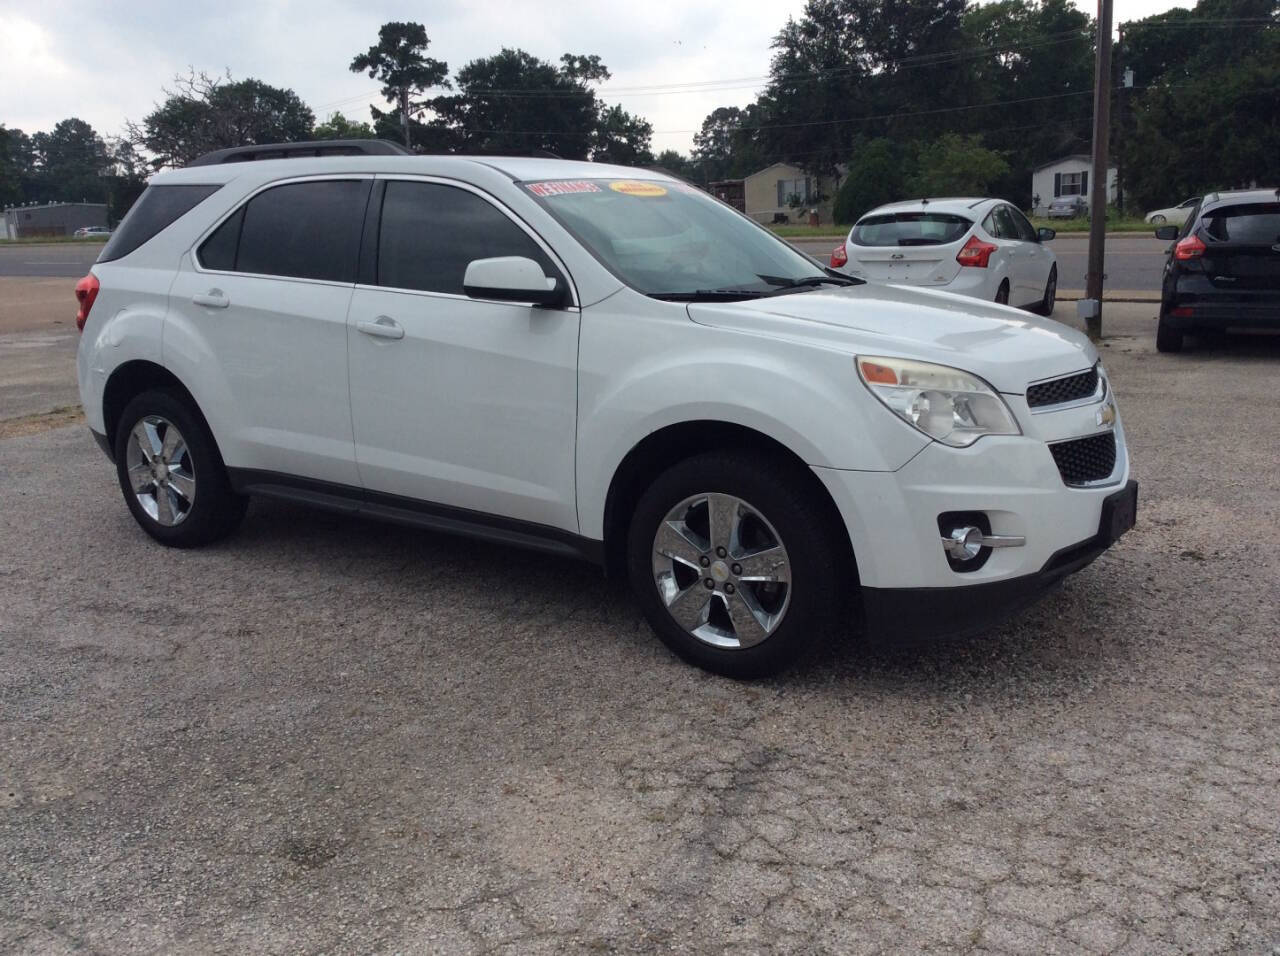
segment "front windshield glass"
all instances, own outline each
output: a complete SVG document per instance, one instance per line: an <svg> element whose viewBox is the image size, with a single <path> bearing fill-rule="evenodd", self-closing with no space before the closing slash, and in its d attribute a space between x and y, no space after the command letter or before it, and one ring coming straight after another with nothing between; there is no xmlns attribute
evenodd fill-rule
<svg viewBox="0 0 1280 956"><path fill-rule="evenodd" d="M691 185L672 181L594 179L533 182L521 184L614 273L638 291L651 295L690 296L709 293L754 295L821 282L836 282L816 262Z"/></svg>

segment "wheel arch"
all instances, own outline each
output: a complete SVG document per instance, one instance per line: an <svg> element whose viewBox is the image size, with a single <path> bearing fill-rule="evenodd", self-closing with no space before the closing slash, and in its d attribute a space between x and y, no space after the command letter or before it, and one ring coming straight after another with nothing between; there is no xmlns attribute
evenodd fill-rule
<svg viewBox="0 0 1280 956"><path fill-rule="evenodd" d="M117 426L121 415L130 401L138 395L152 389L163 389L175 392L180 396L212 436L208 422L191 392L181 380L168 369L152 361L139 359L125 362L112 371L104 387L102 404L103 420L108 446L114 454Z"/></svg>
<svg viewBox="0 0 1280 956"><path fill-rule="evenodd" d="M833 527L839 528L838 538L855 580L857 574L856 561L849 535L836 504L825 486L799 455L778 440L749 427L719 420L695 420L670 424L647 435L625 455L613 474L605 499L603 524L605 569L610 577L625 579L627 535L635 505L645 490L661 473L684 459L709 451L745 450L784 461L793 466L809 485L809 491Z"/></svg>

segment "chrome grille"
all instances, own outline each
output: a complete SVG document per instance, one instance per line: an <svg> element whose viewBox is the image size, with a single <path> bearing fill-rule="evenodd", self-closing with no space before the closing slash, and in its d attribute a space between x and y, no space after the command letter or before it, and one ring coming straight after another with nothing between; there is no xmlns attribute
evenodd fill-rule
<svg viewBox="0 0 1280 956"><path fill-rule="evenodd" d="M1094 395L1097 390L1099 378L1097 366L1087 371L1031 385L1026 390L1027 405L1032 408L1054 405L1085 399Z"/></svg>
<svg viewBox="0 0 1280 956"><path fill-rule="evenodd" d="M1112 431L1088 437L1053 443L1049 447L1065 484L1073 487L1107 479L1115 468L1117 452L1115 435Z"/></svg>

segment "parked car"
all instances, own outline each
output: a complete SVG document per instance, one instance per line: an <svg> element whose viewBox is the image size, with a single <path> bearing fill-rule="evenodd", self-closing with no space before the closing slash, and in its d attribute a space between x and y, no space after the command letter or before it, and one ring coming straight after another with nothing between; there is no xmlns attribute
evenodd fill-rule
<svg viewBox="0 0 1280 956"><path fill-rule="evenodd" d="M1145 217L1145 222L1155 225L1169 224L1182 225L1186 220L1192 209L1201 198L1197 196L1188 199L1176 206L1150 211Z"/></svg>
<svg viewBox="0 0 1280 956"><path fill-rule="evenodd" d="M1077 218L1088 215L1089 210L1086 200L1080 196L1068 196L1056 198L1050 202L1047 211L1047 218Z"/></svg>
<svg viewBox="0 0 1280 956"><path fill-rule="evenodd" d="M1054 253L1044 244L1055 237L1053 229L1036 229L1019 210L1003 200L987 199L937 199L895 203L876 208L859 219L831 256L830 267L845 275L877 282L939 289L1003 304L1011 303L1050 316L1055 304L1058 272Z"/></svg>
<svg viewBox="0 0 1280 956"><path fill-rule="evenodd" d="M1192 207L1182 227L1163 225L1154 230L1157 238L1177 241L1169 249L1164 269L1156 345L1161 352L1181 351L1186 333L1244 328L1280 330L1280 189L1253 189L1209 194Z"/></svg>
<svg viewBox="0 0 1280 956"><path fill-rule="evenodd" d="M776 672L828 628L860 622L870 634L898 638L978 629L1089 563L1134 523L1137 493L1111 388L1093 343L1069 327L939 291L869 283L830 272L740 213L687 183L648 170L550 159L408 155L386 143L345 144L347 156L247 160L235 150L154 178L78 287L78 379L90 430L113 461L127 507L146 534L174 548L201 545L232 532L245 515L247 495L259 495L593 561L628 579L651 626L678 655L720 674L747 676ZM171 573L199 573L180 560Z"/></svg>
<svg viewBox="0 0 1280 956"><path fill-rule="evenodd" d="M79 227L73 234L75 238L106 238L111 235L111 231L108 227L98 226Z"/></svg>

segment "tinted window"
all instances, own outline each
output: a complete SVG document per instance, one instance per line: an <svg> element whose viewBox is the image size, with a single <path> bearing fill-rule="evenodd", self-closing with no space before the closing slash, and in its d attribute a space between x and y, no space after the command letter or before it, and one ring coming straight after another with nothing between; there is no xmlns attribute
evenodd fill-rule
<svg viewBox="0 0 1280 956"><path fill-rule="evenodd" d="M992 218L998 230L998 237L1009 240L1018 240L1022 238L1018 227L1009 207L1005 206L998 206L992 213Z"/></svg>
<svg viewBox="0 0 1280 956"><path fill-rule="evenodd" d="M1280 244L1280 204L1266 203L1253 203L1212 209L1204 217L1204 226L1206 235L1215 241L1266 244Z"/></svg>
<svg viewBox="0 0 1280 956"><path fill-rule="evenodd" d="M275 187L257 195L245 207L234 263L235 272L349 282L355 281L360 235L371 180L334 180L294 183ZM225 257L225 246L219 243L218 250Z"/></svg>
<svg viewBox="0 0 1280 956"><path fill-rule="evenodd" d="M528 235L490 203L465 190L439 184L394 181L387 184L381 217L377 279L378 285L463 295L463 279L467 265L474 259L520 255L537 261L548 275L558 274L538 245Z"/></svg>
<svg viewBox="0 0 1280 956"><path fill-rule="evenodd" d="M954 214L922 212L897 212L869 216L860 221L853 229L851 238L855 244L863 246L907 246L944 244L956 241L966 233L972 224L970 220Z"/></svg>
<svg viewBox="0 0 1280 956"><path fill-rule="evenodd" d="M236 257L245 208L242 207L228 219L203 243L198 251L198 257L203 268L225 271L234 271L236 267Z"/></svg>
<svg viewBox="0 0 1280 956"><path fill-rule="evenodd" d="M105 262L121 258L130 253L162 231L221 187L217 185L154 185L147 188L132 207L103 249L96 261Z"/></svg>
<svg viewBox="0 0 1280 956"><path fill-rule="evenodd" d="M1018 231L1018 238L1024 241L1038 241L1038 235L1036 230L1023 214L1018 210L1012 207L1004 207Z"/></svg>

